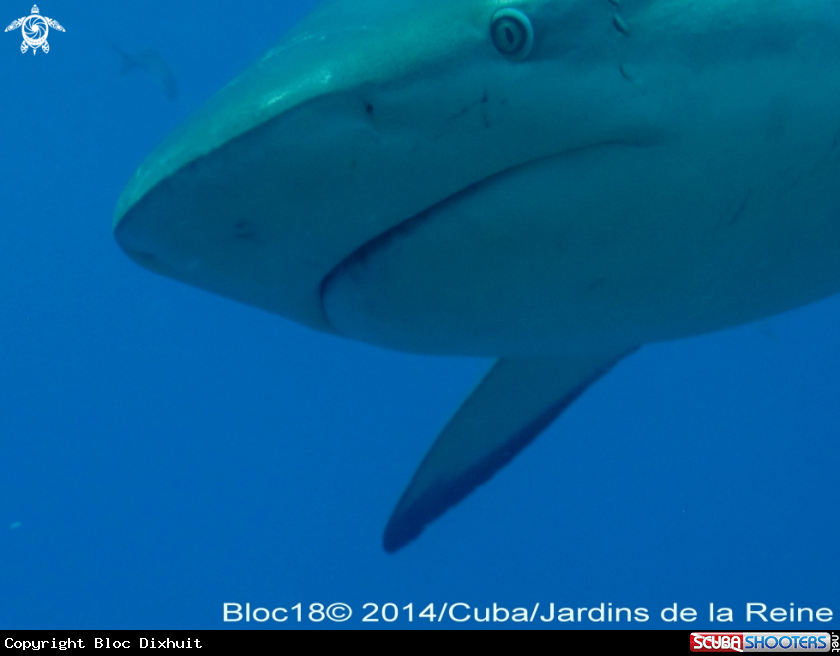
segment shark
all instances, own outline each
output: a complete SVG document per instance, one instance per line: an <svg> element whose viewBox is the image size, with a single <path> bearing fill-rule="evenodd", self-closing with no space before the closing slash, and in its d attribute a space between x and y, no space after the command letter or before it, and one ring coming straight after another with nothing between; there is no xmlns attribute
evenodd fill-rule
<svg viewBox="0 0 840 656"><path fill-rule="evenodd" d="M171 101L176 101L178 94L178 87L175 75L170 65L157 49L147 49L135 54L131 54L112 44L111 47L120 58L120 74L125 75L135 70L143 71L158 83L167 98Z"/></svg>
<svg viewBox="0 0 840 656"><path fill-rule="evenodd" d="M830 0L331 0L323 3L159 145L138 168L116 204L114 238L127 255L146 269L331 334L409 353L495 358L492 367L440 432L393 511L383 534L385 551L399 550L513 459L589 387L639 347L754 322L840 292L840 3Z"/></svg>

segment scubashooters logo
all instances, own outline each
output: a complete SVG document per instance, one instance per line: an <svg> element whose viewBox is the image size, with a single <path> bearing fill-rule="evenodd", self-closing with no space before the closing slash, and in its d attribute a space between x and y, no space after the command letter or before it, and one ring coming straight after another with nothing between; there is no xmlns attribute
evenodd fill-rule
<svg viewBox="0 0 840 656"><path fill-rule="evenodd" d="M7 32L16 29L20 26L23 37L23 41L21 45L21 52L25 53L32 47L33 56L40 47L47 54L50 48L47 39L50 27L61 32L65 32L65 29L55 20L47 17L41 16L37 5L33 5L30 15L22 17L12 22L4 31Z"/></svg>
<svg viewBox="0 0 840 656"><path fill-rule="evenodd" d="M690 648L692 652L774 652L797 653L819 653L832 651L832 635L826 632L789 632L781 633L737 632L692 632L690 638Z"/></svg>

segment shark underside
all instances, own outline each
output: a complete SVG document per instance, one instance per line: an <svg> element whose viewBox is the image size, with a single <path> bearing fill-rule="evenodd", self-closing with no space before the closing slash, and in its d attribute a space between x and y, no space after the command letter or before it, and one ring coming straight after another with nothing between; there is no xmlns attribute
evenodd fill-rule
<svg viewBox="0 0 840 656"><path fill-rule="evenodd" d="M128 256L152 271L272 312L322 331L407 352L499 358L494 366L441 432L399 502L385 532L385 550L396 551L513 458L593 383L639 346L731 327L801 306L840 291L840 6L831 0L370 0L334 0L322 6L159 146L139 168L118 202L113 230Z"/></svg>

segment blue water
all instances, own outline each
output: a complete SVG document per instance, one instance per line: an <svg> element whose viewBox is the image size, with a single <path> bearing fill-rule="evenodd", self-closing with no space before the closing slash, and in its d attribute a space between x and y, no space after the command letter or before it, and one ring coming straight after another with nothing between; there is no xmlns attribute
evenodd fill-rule
<svg viewBox="0 0 840 656"><path fill-rule="evenodd" d="M67 29L50 33L50 53L20 54L20 31L0 35L0 603L0 628L224 628L223 603L290 608L295 604L346 602L355 612L347 627L384 627L360 622L364 602L415 606L461 602L476 606L584 608L606 604L647 610L651 620L629 626L697 628L826 628L840 623L745 623L745 605L827 607L840 617L840 488L837 481L840 456L840 297L753 325L686 341L645 347L600 381L513 463L401 553L386 556L379 543L387 517L433 438L488 366L489 361L408 356L328 336L157 276L137 267L118 248L109 231L115 201L134 169L157 142L264 50L314 4L302 1L122 2L50 0L39 8ZM111 43L131 52L157 47L177 74L180 94L174 103L142 72L122 76ZM665 623L658 612L674 604L701 612L694 623ZM3 25L30 12L29 2L2 0ZM708 604L733 608L734 623L708 623ZM537 626L604 627L585 621Z"/></svg>

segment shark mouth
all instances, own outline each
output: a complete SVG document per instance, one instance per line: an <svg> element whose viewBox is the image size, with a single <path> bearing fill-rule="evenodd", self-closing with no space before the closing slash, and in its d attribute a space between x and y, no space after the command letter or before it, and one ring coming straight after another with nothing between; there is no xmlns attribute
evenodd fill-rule
<svg viewBox="0 0 840 656"><path fill-rule="evenodd" d="M360 339L365 338L348 325L348 316L353 315L349 323L354 323L362 310L359 305L363 296L368 274L374 272L382 262L380 258L396 245L403 243L447 214L446 210L461 202L521 173L564 160L568 160L595 151L611 148L641 147L640 142L615 140L586 145L532 159L509 167L469 185L397 224L393 227L364 243L335 266L322 280L320 286L320 300L323 313L329 323L339 334Z"/></svg>

